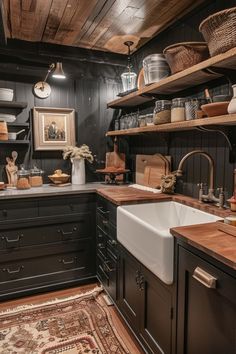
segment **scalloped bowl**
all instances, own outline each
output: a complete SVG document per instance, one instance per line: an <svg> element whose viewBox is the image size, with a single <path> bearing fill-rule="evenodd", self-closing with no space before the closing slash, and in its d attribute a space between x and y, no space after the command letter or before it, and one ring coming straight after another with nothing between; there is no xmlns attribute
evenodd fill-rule
<svg viewBox="0 0 236 354"><path fill-rule="evenodd" d="M212 117L217 116L226 115L228 114L227 110L229 103L229 101L224 101L226 102L218 102L206 104L201 106L202 111L207 114L208 117Z"/></svg>
<svg viewBox="0 0 236 354"><path fill-rule="evenodd" d="M49 175L48 177L54 184L58 184L67 183L70 177L70 175L62 176L57 176Z"/></svg>

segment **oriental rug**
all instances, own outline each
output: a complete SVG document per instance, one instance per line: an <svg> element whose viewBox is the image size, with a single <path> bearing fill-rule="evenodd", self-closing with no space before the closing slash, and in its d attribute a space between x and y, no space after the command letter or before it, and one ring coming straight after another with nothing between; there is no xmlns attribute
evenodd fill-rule
<svg viewBox="0 0 236 354"><path fill-rule="evenodd" d="M115 329L113 325L102 294L102 288L97 287L91 291L62 299L55 299L51 301L35 305L20 306L4 312L0 313L0 354L106 354L131 354Z"/></svg>

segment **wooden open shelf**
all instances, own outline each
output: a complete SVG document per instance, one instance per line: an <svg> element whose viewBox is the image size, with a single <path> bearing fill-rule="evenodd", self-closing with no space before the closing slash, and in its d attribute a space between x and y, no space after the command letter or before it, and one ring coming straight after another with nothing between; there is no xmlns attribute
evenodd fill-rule
<svg viewBox="0 0 236 354"><path fill-rule="evenodd" d="M0 99L0 108L5 108L18 109L22 109L26 108L28 104L26 103L28 102L24 102L8 101L1 101Z"/></svg>
<svg viewBox="0 0 236 354"><path fill-rule="evenodd" d="M8 140L4 141L0 141L1 146L2 145L8 144L12 144L16 145L14 144L21 145L27 145L31 142L28 140Z"/></svg>
<svg viewBox="0 0 236 354"><path fill-rule="evenodd" d="M168 77L158 82L145 87L139 90L121 98L115 100L107 104L107 108L113 108L134 107L153 100L155 98L151 95L171 95L178 92L186 89L192 87L205 83L214 79L222 76L224 74L217 74L210 71L215 68L236 70L236 48L233 48L225 53L217 55L202 62L187 69L175 74Z"/></svg>
<svg viewBox="0 0 236 354"><path fill-rule="evenodd" d="M236 114L229 114L231 115L216 116L214 117L198 119L186 121L170 123L141 127L122 130L110 131L106 132L106 136L111 136L132 135L137 135L141 133L156 132L170 132L188 130L203 126L219 125L223 126L232 125L236 125Z"/></svg>

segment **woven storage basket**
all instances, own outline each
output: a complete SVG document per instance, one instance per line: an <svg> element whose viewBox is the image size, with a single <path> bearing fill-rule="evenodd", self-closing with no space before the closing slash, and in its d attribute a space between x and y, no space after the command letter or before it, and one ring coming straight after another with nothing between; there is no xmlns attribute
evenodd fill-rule
<svg viewBox="0 0 236 354"><path fill-rule="evenodd" d="M179 43L166 47L163 52L169 65L171 69L172 74L179 72L196 64L208 58L209 54L208 48L206 43L202 42L182 42L184 43Z"/></svg>
<svg viewBox="0 0 236 354"><path fill-rule="evenodd" d="M208 45L210 54L212 56L223 53L232 48L236 46L236 7L228 9L216 13L210 16L203 21L199 26L199 30L203 35Z"/></svg>

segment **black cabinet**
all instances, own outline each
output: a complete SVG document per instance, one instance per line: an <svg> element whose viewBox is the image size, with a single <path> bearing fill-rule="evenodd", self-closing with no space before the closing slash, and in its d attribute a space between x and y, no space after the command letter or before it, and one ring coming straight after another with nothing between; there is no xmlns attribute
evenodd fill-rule
<svg viewBox="0 0 236 354"><path fill-rule="evenodd" d="M120 277L119 308L133 330L149 353L160 353L171 354L172 323L172 288L164 284L138 261L126 250L120 244Z"/></svg>
<svg viewBox="0 0 236 354"><path fill-rule="evenodd" d="M177 354L236 354L236 278L229 273L215 265L211 258L207 259L203 259L196 254L180 245L177 245L178 267L178 301L177 324Z"/></svg>
<svg viewBox="0 0 236 354"><path fill-rule="evenodd" d="M96 248L97 258L97 275L99 279L103 285L106 291L113 301L117 303L118 297L118 263L119 257L117 245L116 228L116 206L111 203L98 195L97 202L97 209L96 213L97 225Z"/></svg>
<svg viewBox="0 0 236 354"><path fill-rule="evenodd" d="M41 290L51 290L55 288L78 284L87 279L94 279L96 274L95 261L95 237L96 233L95 220L95 194L84 194L76 196L45 197L25 199L17 199L5 202L0 200L0 299L21 296Z"/></svg>

